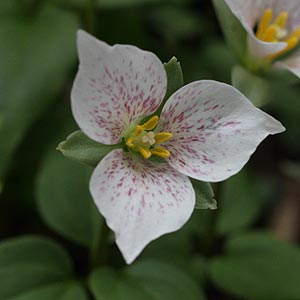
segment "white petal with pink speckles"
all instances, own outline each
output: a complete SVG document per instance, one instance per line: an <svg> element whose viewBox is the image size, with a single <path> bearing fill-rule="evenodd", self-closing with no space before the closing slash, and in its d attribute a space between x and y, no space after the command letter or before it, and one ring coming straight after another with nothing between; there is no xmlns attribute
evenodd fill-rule
<svg viewBox="0 0 300 300"><path fill-rule="evenodd" d="M92 176L90 184L90 190L98 208L104 216L109 227L115 232L116 238L116 242L124 257L127 263L131 263L149 242L164 234L178 230L189 218L194 208L195 202L195 194L189 179L166 164L153 163L144 159L142 163L120 149L111 152L102 160L96 168Z"/></svg>
<svg viewBox="0 0 300 300"><path fill-rule="evenodd" d="M153 53L141 50L136 47L128 45L118 45L110 46L103 42L82 31L78 31L78 47L80 63L79 70L76 77L71 94L73 114L81 130L91 138L103 144L114 144L120 142L124 131L131 123L138 122L143 117L152 113L157 110L165 94L167 83L166 74L163 65Z"/></svg>
<svg viewBox="0 0 300 300"><path fill-rule="evenodd" d="M238 172L245 164L258 145L267 135L281 132L285 129L280 123L270 116L257 108L236 89L228 85L212 81L197 81L185 86L170 97L162 111L160 129L173 133L172 139L163 144L171 153L168 163L180 172L196 179L213 182L223 180Z"/></svg>

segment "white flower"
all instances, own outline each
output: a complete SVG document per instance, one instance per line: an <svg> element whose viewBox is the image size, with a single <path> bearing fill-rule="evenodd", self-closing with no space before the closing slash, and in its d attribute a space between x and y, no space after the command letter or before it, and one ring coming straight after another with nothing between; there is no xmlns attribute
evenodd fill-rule
<svg viewBox="0 0 300 300"><path fill-rule="evenodd" d="M72 108L74 116L81 130L92 139L103 144L114 144L123 143L123 148L114 150L101 160L95 169L90 182L90 190L97 206L116 236L116 242L127 263L131 263L148 243L166 233L178 230L189 218L195 206L195 194L188 176L204 181L221 181L238 172L248 160L258 145L267 135L281 132L285 129L279 122L255 107L239 92L231 86L213 81L197 81L184 86L170 97L163 108L160 116L153 116L146 122L141 122L145 117L154 114L162 102L167 88L167 79L163 65L154 54L129 45L116 45L112 47L82 31L78 32L78 47L80 62L79 70L72 89ZM160 163L149 160L152 155L165 158L167 163Z"/></svg>
<svg viewBox="0 0 300 300"><path fill-rule="evenodd" d="M234 14L240 21L243 26L248 33L249 50L251 55L266 60L276 68L283 69L287 69L300 78L300 50L299 46L300 36L300 0L224 0Z"/></svg>

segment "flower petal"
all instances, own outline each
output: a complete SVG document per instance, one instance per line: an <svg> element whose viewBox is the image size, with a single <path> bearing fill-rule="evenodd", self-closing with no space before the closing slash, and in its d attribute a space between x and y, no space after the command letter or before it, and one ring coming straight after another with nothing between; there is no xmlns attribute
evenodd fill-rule
<svg viewBox="0 0 300 300"><path fill-rule="evenodd" d="M138 161L122 150L118 149L108 154L99 164L96 168L92 176L90 184L90 189L97 206L106 219L107 225L115 232L117 244L128 264L132 262L149 242L166 233L172 232L179 229L189 218L194 208L195 202L195 195L190 180L185 176L179 173L167 164L155 163L145 160Z"/></svg>
<svg viewBox="0 0 300 300"><path fill-rule="evenodd" d="M231 10L234 15L240 20L244 27L248 32L253 31L253 30L263 15L265 10L269 8L272 9L273 15L276 18L280 13L284 11L288 12L289 16L287 26L288 30L291 30L300 25L300 10L299 1L295 0L257 0L224 0Z"/></svg>
<svg viewBox="0 0 300 300"><path fill-rule="evenodd" d="M82 131L91 138L103 144L114 144L120 142L124 131L131 123L138 122L141 118L154 112L159 106L165 94L167 83L166 74L163 65L158 58L154 54L129 45L118 45L110 46L103 42L98 40L87 33L83 31L78 31L78 48L80 63L79 70L76 77L71 94L72 102L72 109L74 117Z"/></svg>
<svg viewBox="0 0 300 300"><path fill-rule="evenodd" d="M287 27L288 31L291 31L296 28L300 26L300 5L299 0L283 0L285 1L279 0L269 0L265 1L260 1L263 2L262 6L263 10L267 8L271 8L273 11L274 16L278 16L281 12L285 11L288 12L288 16ZM260 0L255 0L258 1Z"/></svg>
<svg viewBox="0 0 300 300"><path fill-rule="evenodd" d="M214 182L223 180L238 172L246 163L260 142L268 135L284 131L284 127L272 117L255 107L251 102L236 89L228 85L212 81L197 81L183 87L170 97L162 111L159 129L173 133L173 138L161 145L170 151L169 164L183 174L200 180Z"/></svg>
<svg viewBox="0 0 300 300"><path fill-rule="evenodd" d="M286 69L290 71L298 77L300 77L300 51L297 52L297 53L285 60L276 62L274 65L275 68L284 69Z"/></svg>
<svg viewBox="0 0 300 300"><path fill-rule="evenodd" d="M299 3L296 4L297 1L293 0L280 1L276 0L267 0L263 1L259 0L224 0L229 7L234 15L238 18L245 29L249 33L248 37L249 47L250 53L257 57L262 58L269 56L278 52L284 49L288 45L284 42L274 42L276 43L265 42L258 39L256 37L253 30L259 21L263 14L265 9L270 8L272 9L275 16L279 14L280 12L285 11L289 11L289 17L287 27L289 31L300 25L299 21L300 11Z"/></svg>
<svg viewBox="0 0 300 300"><path fill-rule="evenodd" d="M265 58L277 53L285 49L288 43L284 42L265 42L258 39L256 37L252 32L248 36L249 51L254 57L261 58Z"/></svg>
<svg viewBox="0 0 300 300"><path fill-rule="evenodd" d="M249 33L252 32L259 18L262 14L264 10L264 2L259 0L224 0L227 5L228 5L232 12L240 21L244 27Z"/></svg>

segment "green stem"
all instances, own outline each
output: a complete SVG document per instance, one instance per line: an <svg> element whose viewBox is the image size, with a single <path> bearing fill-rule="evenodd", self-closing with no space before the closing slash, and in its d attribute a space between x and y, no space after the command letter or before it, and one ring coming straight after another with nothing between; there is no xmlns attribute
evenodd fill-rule
<svg viewBox="0 0 300 300"><path fill-rule="evenodd" d="M101 234L100 232L99 238L95 239L94 243L91 248L90 255L90 265L92 269L96 266L100 265L105 264L107 260L108 250L108 237L110 233L110 229L108 227L105 222L103 222L102 227Z"/></svg>
<svg viewBox="0 0 300 300"><path fill-rule="evenodd" d="M219 182L215 184L214 192L218 207L221 207L221 202L223 190L224 185L223 182ZM214 236L216 236L216 230L218 215L218 210L216 210L214 215L212 219L211 228L212 231Z"/></svg>
<svg viewBox="0 0 300 300"><path fill-rule="evenodd" d="M205 248L204 251L207 256L209 256L213 255L217 234L216 229L218 217L218 210L219 209L210 211L212 215L208 226L208 232L206 238ZM214 191L216 202L217 200L218 207L220 207L220 202L222 197L223 183L224 182L219 182L214 185Z"/></svg>

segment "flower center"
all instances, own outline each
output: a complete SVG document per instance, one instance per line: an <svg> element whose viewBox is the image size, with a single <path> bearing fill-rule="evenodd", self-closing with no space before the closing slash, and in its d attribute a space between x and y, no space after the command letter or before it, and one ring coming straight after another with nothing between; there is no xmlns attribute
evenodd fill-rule
<svg viewBox="0 0 300 300"><path fill-rule="evenodd" d="M256 37L261 40L267 42L287 42L286 48L276 53L269 56L270 61L271 60L275 59L292 50L299 44L300 36L300 28L296 28L293 32L289 33L286 26L288 19L288 12L284 11L280 12L280 13L274 21L273 11L270 9L266 9L258 25L256 33Z"/></svg>
<svg viewBox="0 0 300 300"><path fill-rule="evenodd" d="M148 159L153 155L158 156L164 158L170 158L170 152L166 149L157 145L164 142L172 138L172 134L168 132L162 132L156 133L153 131L156 127L159 120L159 116L154 116L142 125L137 125L134 130L129 136L126 140L126 146L130 149L140 153L144 158Z"/></svg>

